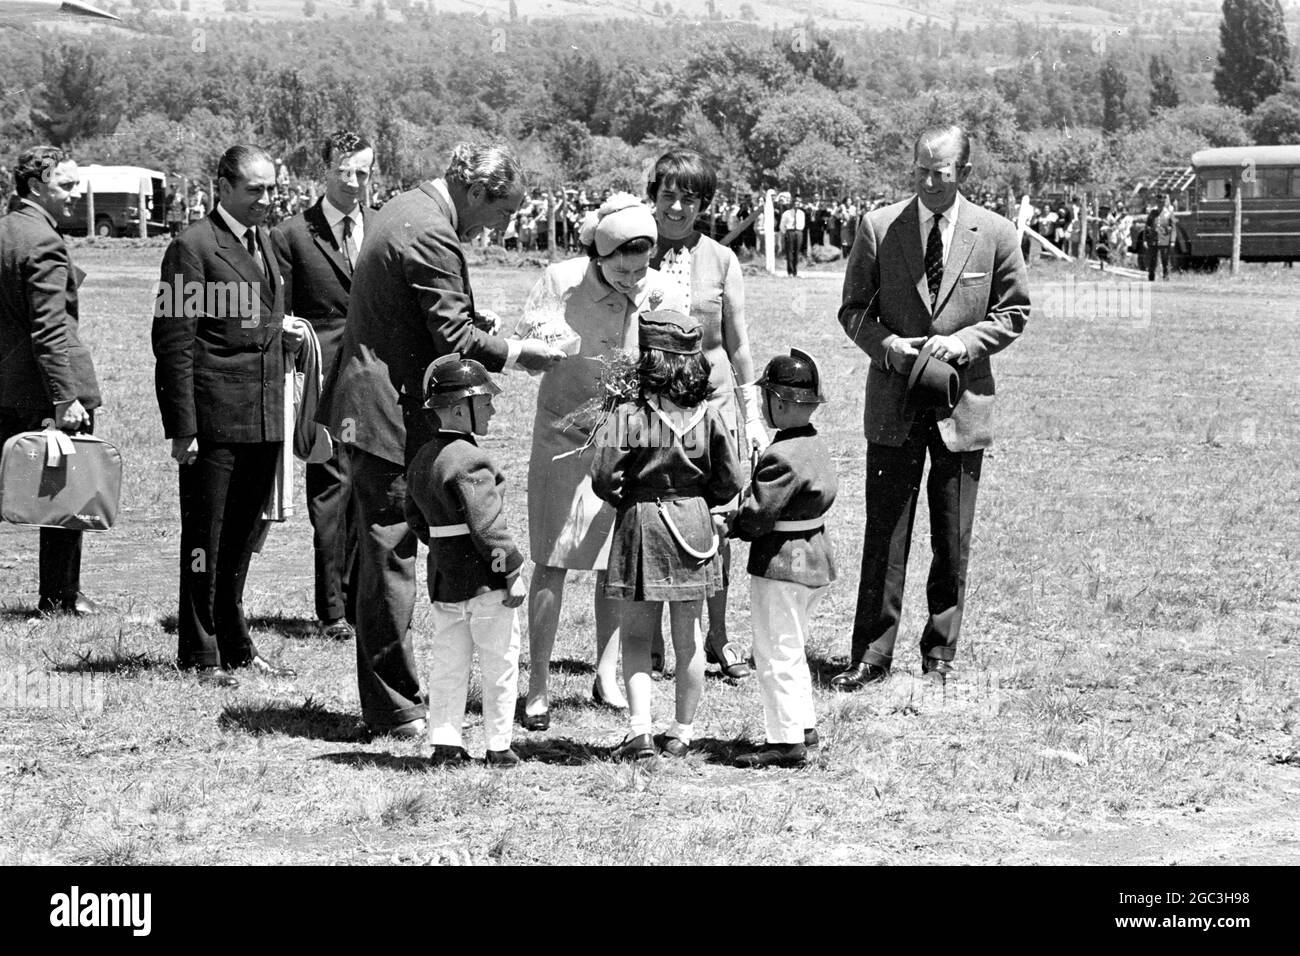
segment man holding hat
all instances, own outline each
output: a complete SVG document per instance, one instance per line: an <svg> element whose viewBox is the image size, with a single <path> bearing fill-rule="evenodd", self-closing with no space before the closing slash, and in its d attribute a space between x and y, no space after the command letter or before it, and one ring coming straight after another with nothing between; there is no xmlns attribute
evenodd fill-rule
<svg viewBox="0 0 1300 956"><path fill-rule="evenodd" d="M849 667L831 682L838 690L853 691L889 676L901 611L911 530L926 457L931 458L927 490L930 512L932 558L927 586L928 616L920 638L922 673L944 679L951 673L963 615L971 532L983 450L991 443L994 382L989 357L1018 339L1029 316L1027 275L1013 224L963 198L958 191L971 172L968 134L956 125L923 130L914 146L916 197L868 213L862 219L848 263L839 322L852 340L870 357L865 404L867 510L862 567Z"/></svg>

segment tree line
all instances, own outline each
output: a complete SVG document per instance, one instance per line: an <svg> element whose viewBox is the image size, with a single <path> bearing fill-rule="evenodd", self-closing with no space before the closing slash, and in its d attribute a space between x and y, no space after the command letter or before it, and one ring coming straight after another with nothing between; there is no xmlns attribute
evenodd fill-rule
<svg viewBox="0 0 1300 956"><path fill-rule="evenodd" d="M628 19L596 22L506 20L434 13L428 5L403 4L404 20L193 21L158 10L156 0L136 0L143 9L120 9L130 32L98 30L79 38L41 29L0 31L0 136L11 145L38 139L72 147L82 161L141 164L191 177L210 175L221 149L235 140L257 141L271 149L298 175L313 176L317 140L342 125L373 136L384 181L406 183L439 171L453 142L489 136L513 143L535 181L548 184L585 183L596 189L640 187L646 160L669 143L689 144L714 158L728 190L778 186L804 195L891 194L905 188L912 136L923 123L952 120L971 130L979 152L975 188L1039 190L1076 184L1122 189L1164 164L1183 163L1198 147L1300 141L1300 88L1293 82L1292 49L1277 0L1225 0L1221 36L1140 26L1106 34L1029 23L965 31L927 21L902 30L825 32L811 20L795 28L772 29L745 22Z"/></svg>

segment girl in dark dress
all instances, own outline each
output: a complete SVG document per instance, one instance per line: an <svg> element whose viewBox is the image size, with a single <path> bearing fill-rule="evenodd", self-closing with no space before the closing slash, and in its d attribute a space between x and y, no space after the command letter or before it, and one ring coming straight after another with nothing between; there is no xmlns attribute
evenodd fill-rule
<svg viewBox="0 0 1300 956"><path fill-rule="evenodd" d="M616 509L606 580L606 595L622 601L621 641L630 719L629 733L614 755L624 759L652 759L657 749L674 758L688 752L693 735L693 721L702 693L705 667L701 618L702 602L722 585L718 529L709 509L730 502L742 488L740 463L725 423L707 400L710 391L708 362L701 352L701 330L698 321L680 313L663 310L642 314L639 329L638 399L616 407L600 428L591 474L594 493ZM666 733L651 738L651 644L666 600L669 604L673 645L676 658L676 717Z"/></svg>

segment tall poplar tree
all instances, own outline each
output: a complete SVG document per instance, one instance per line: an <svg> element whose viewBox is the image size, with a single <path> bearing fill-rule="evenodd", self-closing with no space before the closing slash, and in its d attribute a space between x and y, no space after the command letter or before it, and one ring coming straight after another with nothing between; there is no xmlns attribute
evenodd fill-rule
<svg viewBox="0 0 1300 956"><path fill-rule="evenodd" d="M1292 79L1291 46L1286 30L1279 0L1224 0L1220 32L1221 48L1213 82L1222 104L1239 108L1248 113Z"/></svg>

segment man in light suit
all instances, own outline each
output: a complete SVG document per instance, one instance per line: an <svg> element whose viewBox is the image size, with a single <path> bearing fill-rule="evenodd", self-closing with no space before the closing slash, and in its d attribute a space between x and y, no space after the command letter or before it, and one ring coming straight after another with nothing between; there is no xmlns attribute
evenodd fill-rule
<svg viewBox="0 0 1300 956"><path fill-rule="evenodd" d="M968 136L960 127L950 126L925 129L914 144L916 197L870 212L862 218L848 262L839 320L848 335L870 357L865 408L867 517L850 667L831 681L835 689L852 691L886 678L891 668L901 610L910 538L926 455L931 458L927 492L930 511L932 558L927 586L928 618L920 639L922 674L945 680L951 672L963 615L970 542L983 450L991 443L994 388L990 357L1019 338L1029 314L1027 278L1015 228L1010 222L962 198L959 189L971 172ZM960 397L951 412L917 408L908 403L908 377L921 347L928 344L935 357L957 367Z"/></svg>
<svg viewBox="0 0 1300 956"><path fill-rule="evenodd" d="M69 434L93 431L93 412L102 403L91 356L79 337L78 289L85 274L73 264L58 226L71 223L73 203L78 194L78 166L61 148L40 146L23 151L14 172L19 204L13 212L0 219L0 445L15 434L40 429L47 418ZM38 612L89 615L100 607L80 591L82 532L47 528L40 530Z"/></svg>
<svg viewBox="0 0 1300 956"><path fill-rule="evenodd" d="M365 199L375 151L364 138L344 129L327 138L321 151L325 166L325 194L320 201L275 227L271 234L284 287L285 313L310 321L321 345L323 371L328 374L339 355L354 270L370 215ZM314 532L315 609L323 635L334 640L352 639L355 610L354 574L357 544L356 528L349 505L350 492L343 459L337 448L329 461L306 464L305 473L308 513Z"/></svg>
<svg viewBox="0 0 1300 956"><path fill-rule="evenodd" d="M258 148L239 144L224 152L217 169L219 203L210 216L190 226L167 247L156 295L152 333L157 398L172 456L179 466L181 540L178 624L178 666L195 671L201 680L225 687L238 685L230 670L244 666L268 676L291 677L295 672L261 657L250 636L243 605L243 593L252 554L262 527L261 516L272 487L284 429L285 350L297 346L284 331L284 287L264 222L272 201L276 175L270 155Z"/></svg>
<svg viewBox="0 0 1300 956"><path fill-rule="evenodd" d="M317 418L346 449L359 537L356 628L359 690L363 717L373 732L416 738L424 736L427 704L420 688L408 631L414 610L416 538L405 520L406 465L435 433L422 411L424 372L435 357L456 352L495 373L515 365L541 372L563 358L563 353L535 340L506 340L487 331L477 311L461 244L486 229L503 229L524 198L520 164L506 148L465 143L454 148L445 177L428 182L387 202L367 225L367 237L355 270L339 360L323 391Z"/></svg>

